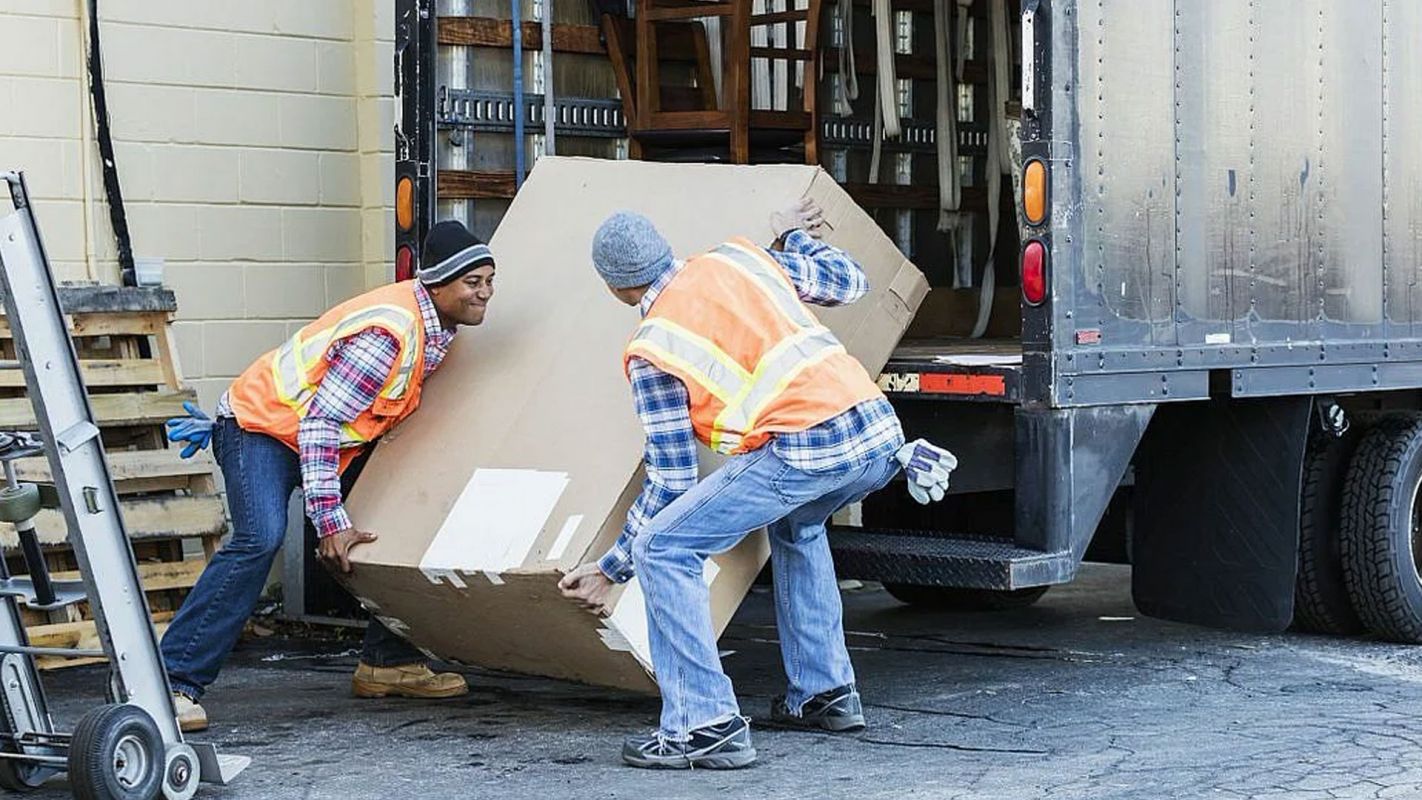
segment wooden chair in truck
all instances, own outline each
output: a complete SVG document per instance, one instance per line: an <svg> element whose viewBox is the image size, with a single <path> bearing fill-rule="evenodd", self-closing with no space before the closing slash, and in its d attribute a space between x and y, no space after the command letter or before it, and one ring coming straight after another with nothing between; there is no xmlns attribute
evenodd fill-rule
<svg viewBox="0 0 1422 800"><path fill-rule="evenodd" d="M752 0L638 0L635 21L604 17L604 32L624 104L633 157L654 158L674 150L678 160L706 160L707 155L737 163L796 160L818 164L816 76L819 70L818 32L823 0L809 0L803 8L753 14ZM766 101L753 104L752 79L757 74L770 77ZM690 84L668 80L680 64L692 64ZM719 93L712 58L716 49L722 54ZM715 49L704 20L719 20Z"/></svg>

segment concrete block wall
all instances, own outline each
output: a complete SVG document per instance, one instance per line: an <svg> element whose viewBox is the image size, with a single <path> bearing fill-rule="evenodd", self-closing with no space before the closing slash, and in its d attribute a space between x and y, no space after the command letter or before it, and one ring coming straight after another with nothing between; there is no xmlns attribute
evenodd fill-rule
<svg viewBox="0 0 1422 800"><path fill-rule="evenodd" d="M183 370L208 408L247 363L327 307L391 278L393 185L393 3L388 0L249 0L237 4L181 0L108 0L100 5L105 75L115 151L136 255L166 259L165 281L177 294L179 309L176 333ZM89 104L83 0L0 0L0 27L7 40L0 54L0 167L26 169L50 257L61 279L115 282L118 272Z"/></svg>

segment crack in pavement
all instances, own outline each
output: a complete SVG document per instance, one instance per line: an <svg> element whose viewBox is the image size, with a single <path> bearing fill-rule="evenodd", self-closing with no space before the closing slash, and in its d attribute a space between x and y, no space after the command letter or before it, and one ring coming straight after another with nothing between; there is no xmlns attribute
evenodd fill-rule
<svg viewBox="0 0 1422 800"><path fill-rule="evenodd" d="M982 747L941 742L917 742L886 740L863 737L854 737L857 741L867 744L873 745L931 749L940 749L969 752L1004 754L1037 755L1049 755L1051 751L1034 749L1000 748Z"/></svg>
<svg viewBox="0 0 1422 800"><path fill-rule="evenodd" d="M872 703L866 702L862 704L868 708L884 709L909 713L988 721L1001 725L1018 728L1025 728L1032 727L1026 724L999 719L989 715L984 715L935 709L929 709L881 703Z"/></svg>

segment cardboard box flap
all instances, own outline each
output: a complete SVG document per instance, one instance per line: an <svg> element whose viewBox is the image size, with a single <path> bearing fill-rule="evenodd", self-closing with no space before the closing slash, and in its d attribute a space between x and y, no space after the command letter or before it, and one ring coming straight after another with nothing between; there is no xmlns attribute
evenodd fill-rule
<svg viewBox="0 0 1422 800"><path fill-rule="evenodd" d="M916 267L906 259L901 265L890 284L889 289L890 294L901 302L903 314L911 318L913 314L913 310L918 308L929 293L929 286L926 280Z"/></svg>

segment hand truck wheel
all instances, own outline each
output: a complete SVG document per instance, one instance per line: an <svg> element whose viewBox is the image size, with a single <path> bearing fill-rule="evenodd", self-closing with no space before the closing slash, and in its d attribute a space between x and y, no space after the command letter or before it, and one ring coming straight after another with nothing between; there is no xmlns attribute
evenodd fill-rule
<svg viewBox="0 0 1422 800"><path fill-rule="evenodd" d="M165 778L165 748L158 728L147 712L134 705L114 704L94 708L81 719L73 734L68 759L70 784L76 800L153 800L159 793Z"/></svg>
<svg viewBox="0 0 1422 800"><path fill-rule="evenodd" d="M0 489L0 521L12 523L24 522L36 516L42 508L42 500L38 485L23 483L16 486L6 486Z"/></svg>
<svg viewBox="0 0 1422 800"><path fill-rule="evenodd" d="M164 800L191 800L197 792L199 782L200 766L198 757L193 747L185 743L172 743L166 750L162 794Z"/></svg>

